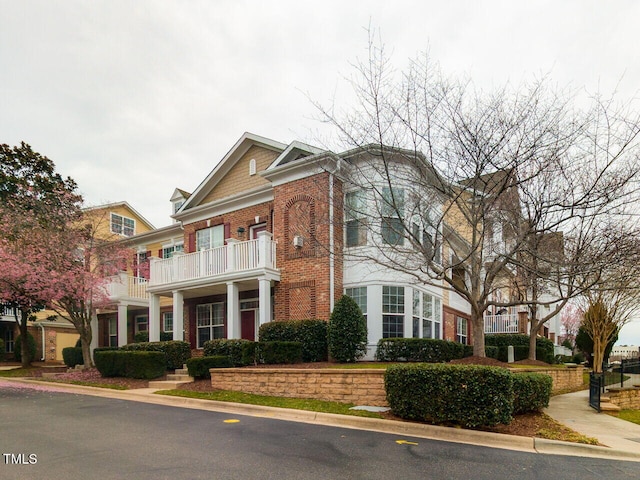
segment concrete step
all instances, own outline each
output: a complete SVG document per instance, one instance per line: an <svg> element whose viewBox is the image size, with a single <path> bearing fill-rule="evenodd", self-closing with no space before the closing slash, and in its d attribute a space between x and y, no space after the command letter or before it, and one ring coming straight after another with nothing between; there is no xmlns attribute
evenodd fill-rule
<svg viewBox="0 0 640 480"><path fill-rule="evenodd" d="M149 388L152 388L160 390L168 390L175 389L185 384L192 383L192 381L179 381L166 380L162 381L149 381Z"/></svg>
<svg viewBox="0 0 640 480"><path fill-rule="evenodd" d="M167 374L167 380L174 381L192 382L195 379L187 374Z"/></svg>
<svg viewBox="0 0 640 480"><path fill-rule="evenodd" d="M601 400L600 406L600 410L604 412L606 411L611 412L617 412L621 410L622 409L618 406L612 403L608 402L602 402Z"/></svg>
<svg viewBox="0 0 640 480"><path fill-rule="evenodd" d="M605 395L601 395L600 398L600 402L603 403L607 403L611 401L611 399L610 397Z"/></svg>
<svg viewBox="0 0 640 480"><path fill-rule="evenodd" d="M175 370L175 374L180 375L188 375L188 369L186 368L180 368L182 369L177 369Z"/></svg>

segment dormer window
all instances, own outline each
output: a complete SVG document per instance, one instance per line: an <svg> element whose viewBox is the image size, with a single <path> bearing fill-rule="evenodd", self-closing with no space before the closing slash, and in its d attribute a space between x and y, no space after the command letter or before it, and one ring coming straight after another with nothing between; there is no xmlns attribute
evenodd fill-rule
<svg viewBox="0 0 640 480"><path fill-rule="evenodd" d="M173 202L173 214L176 214L180 209L185 202L185 200L179 200Z"/></svg>

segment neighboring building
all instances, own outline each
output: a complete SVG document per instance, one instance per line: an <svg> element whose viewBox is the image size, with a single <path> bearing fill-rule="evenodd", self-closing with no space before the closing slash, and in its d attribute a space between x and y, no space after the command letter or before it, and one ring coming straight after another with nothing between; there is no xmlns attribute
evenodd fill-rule
<svg viewBox="0 0 640 480"><path fill-rule="evenodd" d="M155 227L130 205L123 201L83 209L83 221L90 225L96 238L106 241L115 241L154 231ZM75 346L79 336L73 325L50 310L43 310L34 314L32 319L28 323L28 330L33 336L37 344L36 360L58 362L62 361L62 349L71 346ZM6 305L0 305L0 337L4 340L6 358L13 358L15 340L19 333L15 310ZM135 292L133 302L138 301L148 310L148 302L144 286L135 283L127 286ZM113 279L108 286L109 290L117 301L122 288L121 277ZM94 338L98 337L95 330ZM145 297L142 301L139 297Z"/></svg>
<svg viewBox="0 0 640 480"><path fill-rule="evenodd" d="M634 345L615 345L612 350L609 359L611 361L619 361L625 359L636 359L640 358L640 346Z"/></svg>

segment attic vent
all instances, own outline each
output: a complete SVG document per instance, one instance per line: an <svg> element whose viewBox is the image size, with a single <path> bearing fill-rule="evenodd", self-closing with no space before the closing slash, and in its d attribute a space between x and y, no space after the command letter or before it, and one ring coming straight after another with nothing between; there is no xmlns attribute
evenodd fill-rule
<svg viewBox="0 0 640 480"><path fill-rule="evenodd" d="M256 161L255 159L251 159L249 163L249 175L252 176L256 174Z"/></svg>

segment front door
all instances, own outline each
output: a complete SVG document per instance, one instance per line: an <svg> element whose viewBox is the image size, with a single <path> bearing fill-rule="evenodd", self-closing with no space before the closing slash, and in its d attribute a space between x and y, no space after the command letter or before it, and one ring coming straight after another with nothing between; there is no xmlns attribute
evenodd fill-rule
<svg viewBox="0 0 640 480"><path fill-rule="evenodd" d="M255 341L255 336L256 310L242 310L241 313L241 338L248 340Z"/></svg>

